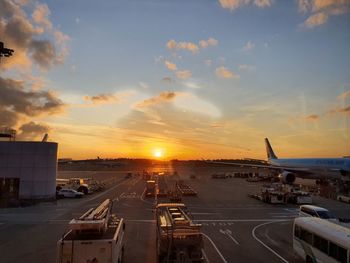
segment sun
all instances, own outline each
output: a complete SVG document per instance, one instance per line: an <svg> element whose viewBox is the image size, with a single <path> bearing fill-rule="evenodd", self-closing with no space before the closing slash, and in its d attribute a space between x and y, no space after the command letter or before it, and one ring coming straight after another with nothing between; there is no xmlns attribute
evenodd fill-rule
<svg viewBox="0 0 350 263"><path fill-rule="evenodd" d="M163 157L163 151L159 149L156 149L156 151L155 149L153 153L154 157L159 158Z"/></svg>

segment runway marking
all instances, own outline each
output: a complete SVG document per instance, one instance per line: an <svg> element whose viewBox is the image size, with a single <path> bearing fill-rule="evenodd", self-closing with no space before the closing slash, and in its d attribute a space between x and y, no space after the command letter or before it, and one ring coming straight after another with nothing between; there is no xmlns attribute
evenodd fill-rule
<svg viewBox="0 0 350 263"><path fill-rule="evenodd" d="M227 230L220 229L219 232L223 234L228 236L236 245L239 245L239 243L232 235L232 231L229 229L225 229Z"/></svg>
<svg viewBox="0 0 350 263"><path fill-rule="evenodd" d="M202 212L204 213L197 212L199 213L192 213L194 212L190 213L190 214L195 215L206 215L217 214L221 214L219 213L214 213L216 212L212 213L208 213Z"/></svg>
<svg viewBox="0 0 350 263"><path fill-rule="evenodd" d="M286 219L214 219L210 220L209 218L208 220L202 219L204 220L193 220L196 222L265 222L263 221L270 222L277 222L286 221Z"/></svg>
<svg viewBox="0 0 350 263"><path fill-rule="evenodd" d="M99 198L104 195L114 190L119 186L125 182L126 181L122 181L120 182L114 186L107 190L102 192L99 194L95 196L90 199L86 199L81 203L86 203L86 202L95 200L95 199Z"/></svg>
<svg viewBox="0 0 350 263"><path fill-rule="evenodd" d="M154 202L151 202L144 199L145 193L146 191L146 187L140 197L140 200L145 203L149 204L154 205Z"/></svg>
<svg viewBox="0 0 350 263"><path fill-rule="evenodd" d="M201 249L202 253L206 263L210 263L208 258L204 250L205 249Z"/></svg>
<svg viewBox="0 0 350 263"><path fill-rule="evenodd" d="M209 236L204 233L201 234L208 239L213 246L216 251L219 255L224 263L227 263L226 259L225 259L215 244Z"/></svg>
<svg viewBox="0 0 350 263"><path fill-rule="evenodd" d="M290 263L275 251L263 242L258 238L257 237L255 234L256 229L257 229L262 226L276 222L277 221L272 221L270 222L266 222L258 225L254 227L252 231L252 235L254 238L256 240L271 252L283 261L283 262L288 263ZM283 221L285 221L284 219Z"/></svg>
<svg viewBox="0 0 350 263"><path fill-rule="evenodd" d="M142 220L137 219L133 220L134 219L127 219L124 221L129 222L135 222L150 223L156 223L156 220L150 219L152 220L148 220L146 219L144 220L140 219Z"/></svg>

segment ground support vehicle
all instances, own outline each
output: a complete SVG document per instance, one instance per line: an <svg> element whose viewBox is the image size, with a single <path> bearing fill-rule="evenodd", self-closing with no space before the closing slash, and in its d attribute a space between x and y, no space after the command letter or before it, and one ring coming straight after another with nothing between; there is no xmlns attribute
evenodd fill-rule
<svg viewBox="0 0 350 263"><path fill-rule="evenodd" d="M90 262L119 263L123 262L124 248L123 238L124 234L125 226L123 219L118 218L114 215L110 214L112 203L108 198L99 207L91 209L77 219L72 219L69 224L69 229L57 243L58 254L57 255L57 263L85 263Z"/></svg>
<svg viewBox="0 0 350 263"><path fill-rule="evenodd" d="M85 194L88 194L93 192L92 188L88 184L84 182L84 179L80 178L72 178L68 179L56 179L56 190L58 191L62 189L63 188L68 188L73 189L79 192L81 192Z"/></svg>
<svg viewBox="0 0 350 263"><path fill-rule="evenodd" d="M157 192L157 196L160 197L166 197L167 195L168 189L167 191L168 187L167 184L165 180L164 176L167 176L163 174L162 175L158 175Z"/></svg>
<svg viewBox="0 0 350 263"><path fill-rule="evenodd" d="M293 234L293 247L295 252L308 263L316 262L339 263L350 263L350 229L321 218L311 217L299 217L294 219Z"/></svg>
<svg viewBox="0 0 350 263"><path fill-rule="evenodd" d="M155 197L156 193L156 182L153 180L149 180L146 182L146 186L145 195L147 197Z"/></svg>
<svg viewBox="0 0 350 263"><path fill-rule="evenodd" d="M185 184L181 181L179 181L176 183L176 187L179 192L184 196L193 196L197 195L197 192L195 191L189 186Z"/></svg>
<svg viewBox="0 0 350 263"><path fill-rule="evenodd" d="M350 196L342 195L338 195L337 198L337 200L342 202L349 203L350 205Z"/></svg>
<svg viewBox="0 0 350 263"><path fill-rule="evenodd" d="M170 201L171 202L176 203L180 203L182 201L181 194L177 189L173 190L168 192L168 197Z"/></svg>
<svg viewBox="0 0 350 263"><path fill-rule="evenodd" d="M312 199L311 195L307 192L301 191L295 191L293 192L288 192L286 193L286 197L287 203L300 204L312 204Z"/></svg>
<svg viewBox="0 0 350 263"><path fill-rule="evenodd" d="M280 191L278 191L272 188L267 188L266 190L261 193L262 201L267 202L265 203L278 204L284 204L285 202L285 193Z"/></svg>
<svg viewBox="0 0 350 263"><path fill-rule="evenodd" d="M181 203L164 203L156 205L156 217L157 225L156 229L157 247L157 255L158 263L178 263L182 262L191 263L196 263L204 262L204 258L202 252L203 246L203 242L201 230L201 225L193 223L187 214L185 205Z"/></svg>

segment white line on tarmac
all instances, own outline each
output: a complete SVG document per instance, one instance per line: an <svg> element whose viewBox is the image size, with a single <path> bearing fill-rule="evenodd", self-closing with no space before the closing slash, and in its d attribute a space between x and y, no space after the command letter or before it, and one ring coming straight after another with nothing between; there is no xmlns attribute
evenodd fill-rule
<svg viewBox="0 0 350 263"><path fill-rule="evenodd" d="M117 184L111 188L107 190L102 192L99 194L95 196L90 199L83 200L85 201L83 203L94 200L114 190L119 186L125 182L126 181L121 181L121 182Z"/></svg>
<svg viewBox="0 0 350 263"><path fill-rule="evenodd" d="M262 226L276 222L277 221L272 221L270 222L266 222L258 225L254 227L254 229L252 231L252 235L254 238L256 240L271 252L274 254L284 262L286 263L290 263L275 251L263 242L258 238L257 237L255 234L256 229L257 229Z"/></svg>
<svg viewBox="0 0 350 263"><path fill-rule="evenodd" d="M223 234L228 236L236 245L239 245L239 243L232 235L232 231L228 229L224 230L220 229L219 232Z"/></svg>
<svg viewBox="0 0 350 263"><path fill-rule="evenodd" d="M215 244L209 236L203 233L201 234L208 239L211 243L216 251L219 255L224 263L227 263L226 259L225 259Z"/></svg>
<svg viewBox="0 0 350 263"><path fill-rule="evenodd" d="M150 223L156 223L156 220L134 220L130 219L130 220L127 219L124 221L129 222L135 222Z"/></svg>
<svg viewBox="0 0 350 263"><path fill-rule="evenodd" d="M219 213L207 213L203 212L205 213L199 213L201 212L198 213L194 212L196 213L191 212L192 215L206 215L217 214L221 214Z"/></svg>
<svg viewBox="0 0 350 263"><path fill-rule="evenodd" d="M207 219L209 220L202 219L204 220L193 220L196 222L265 222L277 222L286 221L286 219L219 219L217 220L213 219L214 220Z"/></svg>
<svg viewBox="0 0 350 263"><path fill-rule="evenodd" d="M201 249L202 253L206 263L210 263L208 258L204 250L205 249Z"/></svg>

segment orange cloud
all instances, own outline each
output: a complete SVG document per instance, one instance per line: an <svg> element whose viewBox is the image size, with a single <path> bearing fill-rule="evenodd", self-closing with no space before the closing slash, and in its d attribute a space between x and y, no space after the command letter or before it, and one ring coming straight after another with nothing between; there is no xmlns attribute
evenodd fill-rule
<svg viewBox="0 0 350 263"><path fill-rule="evenodd" d="M338 96L338 99L343 100L350 97L350 91L347 91Z"/></svg>
<svg viewBox="0 0 350 263"><path fill-rule="evenodd" d="M298 8L301 13L305 14L310 13L310 16L304 21L303 26L307 28L311 28L325 24L328 20L329 16L334 15L339 15L344 14L350 12L350 0L298 0Z"/></svg>
<svg viewBox="0 0 350 263"><path fill-rule="evenodd" d="M209 46L214 46L218 45L218 40L217 40L213 38L209 38L208 40L201 40L200 39L199 44L201 48L207 48Z"/></svg>
<svg viewBox="0 0 350 263"><path fill-rule="evenodd" d="M232 0L219 0L219 2L221 6L222 7L231 11L232 11L240 7L248 5L253 4L258 7L261 8L267 7L272 5L273 1L273 0Z"/></svg>
<svg viewBox="0 0 350 263"><path fill-rule="evenodd" d="M143 108L151 106L158 104L170 102L174 100L176 96L177 96L181 93L168 91L166 92L162 92L157 96L144 100L141 102L136 104L136 108Z"/></svg>
<svg viewBox="0 0 350 263"><path fill-rule="evenodd" d="M187 79L191 77L192 76L192 72L188 70L183 70L185 71L176 71L176 76L181 79Z"/></svg>
<svg viewBox="0 0 350 263"><path fill-rule="evenodd" d="M117 102L120 100L117 97L112 94L98 94L100 95L90 96L85 96L82 98L86 101L92 102L94 104L104 104L113 102Z"/></svg>
<svg viewBox="0 0 350 263"><path fill-rule="evenodd" d="M307 120L314 121L319 119L319 115L313 114L309 115L304 118Z"/></svg>
<svg viewBox="0 0 350 263"><path fill-rule="evenodd" d="M177 70L177 68L176 64L175 64L171 62L166 60L164 63L168 69L173 71L176 70Z"/></svg>
<svg viewBox="0 0 350 263"><path fill-rule="evenodd" d="M241 77L227 68L225 67L220 67L215 69L217 70L215 71L217 76L221 78L227 78L238 79Z"/></svg>
<svg viewBox="0 0 350 263"><path fill-rule="evenodd" d="M181 50L179 49L187 50L193 53L197 53L199 51L199 47L195 44L191 42L177 42L174 40L169 40L166 45L166 47L170 50Z"/></svg>
<svg viewBox="0 0 350 263"><path fill-rule="evenodd" d="M322 12L318 13L317 13L309 17L304 23L304 25L308 28L313 28L313 27L321 25L327 22L328 18L328 15Z"/></svg>
<svg viewBox="0 0 350 263"><path fill-rule="evenodd" d="M50 11L47 5L45 4L40 4L36 6L36 8L32 14L32 19L33 17L34 22L47 28L47 29L51 29L52 28L52 24L49 19Z"/></svg>

